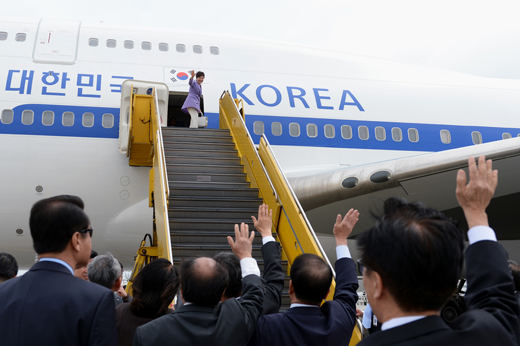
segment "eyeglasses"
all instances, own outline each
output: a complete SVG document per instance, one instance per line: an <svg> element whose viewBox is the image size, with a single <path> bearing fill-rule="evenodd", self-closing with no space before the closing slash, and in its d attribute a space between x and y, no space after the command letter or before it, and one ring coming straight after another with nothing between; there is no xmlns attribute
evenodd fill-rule
<svg viewBox="0 0 520 346"><path fill-rule="evenodd" d="M80 231L78 231L80 234L89 233L91 238L92 238L93 232L93 228L91 227Z"/></svg>
<svg viewBox="0 0 520 346"><path fill-rule="evenodd" d="M357 268L360 274L363 275L364 273L363 269L366 268L367 270L370 269L369 267L364 264L363 263L361 259L357 259L356 261L357 265Z"/></svg>

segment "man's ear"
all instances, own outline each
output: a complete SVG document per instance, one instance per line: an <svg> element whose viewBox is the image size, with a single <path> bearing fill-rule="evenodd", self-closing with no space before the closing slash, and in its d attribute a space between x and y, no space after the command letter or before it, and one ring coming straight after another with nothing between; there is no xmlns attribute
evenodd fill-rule
<svg viewBox="0 0 520 346"><path fill-rule="evenodd" d="M383 294L386 289L382 280L381 276L376 271L372 271L371 276L371 282L373 290L372 290L374 299L378 299L381 298Z"/></svg>
<svg viewBox="0 0 520 346"><path fill-rule="evenodd" d="M77 252L80 252L81 246L80 241L80 237L82 236L79 232L75 232L72 236L70 242L69 242L74 250Z"/></svg>
<svg viewBox="0 0 520 346"><path fill-rule="evenodd" d="M114 284L113 288L111 289L115 292L117 292L121 286L122 282L122 277L120 276L116 281Z"/></svg>
<svg viewBox="0 0 520 346"><path fill-rule="evenodd" d="M292 280L290 280L289 287L289 292L288 290L289 295L294 295L294 288L292 282Z"/></svg>

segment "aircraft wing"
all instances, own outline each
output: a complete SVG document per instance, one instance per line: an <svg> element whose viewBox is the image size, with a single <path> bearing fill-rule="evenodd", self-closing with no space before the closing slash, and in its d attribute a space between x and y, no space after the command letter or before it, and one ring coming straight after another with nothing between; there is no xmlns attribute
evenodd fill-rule
<svg viewBox="0 0 520 346"><path fill-rule="evenodd" d="M455 192L457 171L463 167L467 173L467 161L470 156L476 157L483 155L493 160L493 168L498 170L498 187L493 200L487 210L491 227L495 229L499 240L509 240L520 239L520 138L510 139L394 160L353 167L348 167L316 175L288 178L316 233L331 234L336 215L346 213L351 207L360 210L360 219L354 231L353 236L367 229L374 223L370 211L381 213L384 200L393 196L405 198L409 201L421 201L426 205L443 211L451 217L460 221L461 228L467 228L463 213L456 200Z"/></svg>

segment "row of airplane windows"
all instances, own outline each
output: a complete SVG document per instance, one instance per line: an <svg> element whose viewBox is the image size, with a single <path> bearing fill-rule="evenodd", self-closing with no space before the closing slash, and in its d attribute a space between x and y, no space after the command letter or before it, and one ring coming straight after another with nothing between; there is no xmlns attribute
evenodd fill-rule
<svg viewBox="0 0 520 346"><path fill-rule="evenodd" d="M117 40L113 39L106 39L106 47L111 48L117 48ZM159 51L165 52L169 51L169 43L160 42L158 46ZM152 43L144 40L141 44L141 50L152 50ZM177 52L181 53L185 53L187 50L186 45L182 44L176 44L175 48ZM126 49L134 49L134 42L130 40L125 40L123 43L123 47ZM192 49L195 54L203 54L203 47L200 45L193 45ZM99 46L99 40L96 38L90 38L88 42L89 46L94 47ZM210 46L209 50L212 55L219 55L220 51L218 47L214 46Z"/></svg>
<svg viewBox="0 0 520 346"><path fill-rule="evenodd" d="M117 48L117 40L113 39L106 39L106 47L111 48ZM152 50L152 43L148 41L142 41L141 44L141 50ZM126 49L133 49L135 45L133 40L125 40L123 43L123 47ZM24 33L17 33L15 36L15 41L20 42L26 41L27 35ZM99 38L90 38L88 41L88 45L92 47L99 47ZM169 51L169 44L162 42L158 44L159 51L165 52ZM187 50L186 45L182 44L177 44L175 47L176 51L180 53L185 53ZM193 45L192 49L195 54L203 54L203 47L200 45ZM220 55L220 49L215 46L211 46L209 49L211 55ZM5 41L9 36L7 32L0 32L0 41Z"/></svg>
<svg viewBox="0 0 520 346"><path fill-rule="evenodd" d="M318 125L310 123L306 125L306 132L308 137L313 138L318 137ZM352 139L353 135L353 130L351 126L347 125L342 125L340 130L342 138L347 139ZM357 129L359 139L364 140L368 140L370 136L370 132L368 126L359 126ZM386 128L377 125L374 130L375 138L380 141L386 140ZM401 128L394 126L391 130L391 136L394 141L399 142L403 140L403 134ZM408 140L411 142L419 142L419 130L410 127L407 131ZM300 128L300 124L296 123L289 123L289 134L293 137L299 137L301 133ZM336 130L334 125L326 124L323 130L326 138L335 138L336 134ZM271 125L271 133L275 136L281 136L283 131L281 122L273 122ZM265 131L264 123L261 121L255 121L253 124L253 132L257 135L262 135ZM449 130L440 130L440 139L442 143L447 144L451 143L451 134ZM471 133L473 144L482 144L482 135L478 130ZM503 139L508 139L513 137L510 133L505 132L501 135Z"/></svg>
<svg viewBox="0 0 520 346"><path fill-rule="evenodd" d="M67 111L61 114L61 124L64 126L69 127L73 126L76 120L76 116L72 111ZM56 117L54 111L44 111L42 114L42 124L45 126L50 126L54 125ZM0 118L0 122L7 125L13 123L14 115L13 110L8 109L4 109L1 114ZM34 122L34 111L30 110L24 110L22 113L21 122L25 125L32 125ZM108 129L114 127L114 115L106 112L102 117L101 123L103 127ZM94 114L87 112L82 115L81 119L83 127L94 127Z"/></svg>

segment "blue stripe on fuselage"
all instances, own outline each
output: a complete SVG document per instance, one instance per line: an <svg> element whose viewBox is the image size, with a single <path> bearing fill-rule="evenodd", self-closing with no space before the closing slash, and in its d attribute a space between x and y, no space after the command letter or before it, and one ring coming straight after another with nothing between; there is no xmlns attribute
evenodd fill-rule
<svg viewBox="0 0 520 346"><path fill-rule="evenodd" d="M266 135L272 145L298 146L390 150L421 151L439 151L473 145L472 138L472 131L480 131L484 143L501 140L503 133L509 133L514 137L520 133L520 128L510 128L427 124L371 121L327 119L255 115L246 115L247 126L254 142L258 144L260 136L254 134L253 125L255 121L263 122ZM0 124L0 134L40 135L105 138L119 138L119 108L28 104L14 107L14 118L11 124ZM23 110L31 110L35 113L32 125L23 125L21 119ZM62 121L63 112L73 112L75 116L74 126L63 126ZM50 126L42 125L42 115L45 110L54 112L54 123ZM210 128L219 128L219 113L206 113ZM102 116L107 113L114 115L114 127L105 129L102 124ZM82 123L83 113L94 113L94 126L85 128ZM289 123L298 123L300 127L300 134L297 138L289 134ZM366 126L369 131L369 139L363 141L358 136L358 126ZM352 127L352 139L346 139L342 137L341 128L344 124ZM440 137L440 130L450 130L451 143L447 144L442 143ZM376 139L374 129L379 126L385 128L386 138L382 141ZM279 122L282 126L282 135L274 136L271 131L272 122ZM419 142L411 142L408 138L408 132L410 128L417 129L419 136ZM334 138L325 138L324 125L333 125L335 130ZM403 139L399 142L392 139L392 128L401 128ZM317 128L317 136L313 138L307 136L307 124L315 124Z"/></svg>
<svg viewBox="0 0 520 346"><path fill-rule="evenodd" d="M119 108L76 106L46 105L38 104L26 104L18 106L13 109L14 114L12 123L8 124L4 124L0 122L0 134L38 135L47 136L93 137L96 138L119 138ZM49 126L43 125L42 120L43 112L50 111L54 112L54 120L53 124ZM64 112L70 112L74 113L74 124L71 126L64 126L62 122L62 117ZM22 124L22 113L26 110L34 112L33 124L28 125ZM114 117L113 127L109 128L102 127L102 120L103 114L112 114ZM94 116L94 123L92 127L85 127L82 123L84 113L92 113Z"/></svg>

